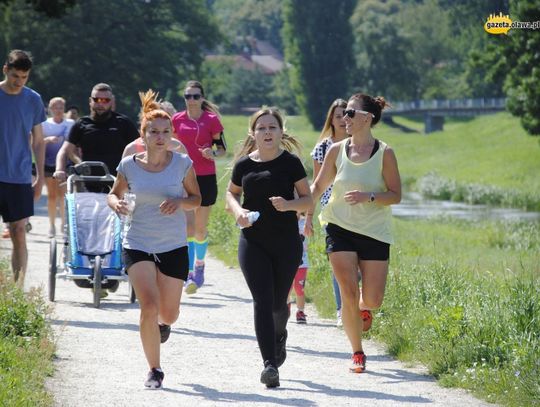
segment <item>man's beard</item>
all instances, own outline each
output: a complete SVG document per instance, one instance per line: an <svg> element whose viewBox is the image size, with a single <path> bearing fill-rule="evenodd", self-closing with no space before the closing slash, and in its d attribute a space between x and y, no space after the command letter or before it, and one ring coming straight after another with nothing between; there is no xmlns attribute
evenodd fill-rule
<svg viewBox="0 0 540 407"><path fill-rule="evenodd" d="M98 113L97 111L93 110L91 116L94 121L99 122L103 122L107 120L108 120L111 115L111 109L109 109L102 113Z"/></svg>

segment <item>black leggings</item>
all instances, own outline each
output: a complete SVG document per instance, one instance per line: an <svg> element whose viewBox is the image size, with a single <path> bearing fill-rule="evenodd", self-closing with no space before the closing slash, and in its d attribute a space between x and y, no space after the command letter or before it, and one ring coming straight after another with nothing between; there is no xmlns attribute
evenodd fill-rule
<svg viewBox="0 0 540 407"><path fill-rule="evenodd" d="M261 236L257 238L245 238L241 232L238 251L239 263L253 298L255 329L257 339L263 361L268 361L276 367L276 341L284 334L289 316L289 310L287 304L287 297L302 257L302 244L299 233L291 237L283 236L276 237L268 236Z"/></svg>

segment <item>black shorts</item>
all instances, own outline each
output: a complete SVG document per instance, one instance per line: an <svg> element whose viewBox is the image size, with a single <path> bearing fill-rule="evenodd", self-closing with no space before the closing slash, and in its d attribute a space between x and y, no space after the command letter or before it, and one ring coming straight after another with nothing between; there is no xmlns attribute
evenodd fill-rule
<svg viewBox="0 0 540 407"><path fill-rule="evenodd" d="M44 169L45 177L48 178L52 177L55 171L55 166L50 166L44 165ZM32 163L32 175L35 176L37 175L37 171L36 168L35 163Z"/></svg>
<svg viewBox="0 0 540 407"><path fill-rule="evenodd" d="M44 168L45 177L50 178L48 177L52 177L55 171L55 166L49 166L45 165Z"/></svg>
<svg viewBox="0 0 540 407"><path fill-rule="evenodd" d="M184 246L167 252L151 254L142 251L124 248L122 250L122 256L126 272L129 272L129 268L136 263L144 261L149 261L154 263L160 272L168 276L186 281L188 274L189 263L187 246Z"/></svg>
<svg viewBox="0 0 540 407"><path fill-rule="evenodd" d="M211 206L215 204L217 197L218 192L217 183L217 178L215 173L211 175L197 176L197 181L199 185L202 200L201 201L201 206Z"/></svg>
<svg viewBox="0 0 540 407"><path fill-rule="evenodd" d="M0 182L0 215L4 222L14 222L34 215L33 189L31 184L17 184Z"/></svg>
<svg viewBox="0 0 540 407"><path fill-rule="evenodd" d="M389 258L390 244L374 239L370 237L347 230L329 222L326 228L326 253L341 252L356 252L360 260L374 260L387 261Z"/></svg>

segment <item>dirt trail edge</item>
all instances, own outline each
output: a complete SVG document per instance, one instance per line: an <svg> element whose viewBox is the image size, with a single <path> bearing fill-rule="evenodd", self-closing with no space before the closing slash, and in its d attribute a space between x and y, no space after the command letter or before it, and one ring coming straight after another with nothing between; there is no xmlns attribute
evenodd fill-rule
<svg viewBox="0 0 540 407"><path fill-rule="evenodd" d="M99 310L92 306L91 290L77 287L73 282L58 280L52 322L57 339L56 374L47 381L47 387L54 396L57 406L228 406L357 406L434 405L438 406L489 405L460 390L441 388L423 369L407 367L390 357L381 345L369 340L365 344L368 371L363 374L352 374L347 371L350 358L349 346L343 331L335 327L333 321L319 319L313 307L307 309L308 325L298 325L291 319L288 328L287 360L280 370L281 387L273 390L266 389L259 381L262 364L254 333L252 302L241 272L228 267L210 257L207 262L206 283L194 296L183 295L179 320L173 326L169 341L162 346L162 366L165 373L164 389L160 391L145 390L143 384L148 370L139 338L138 328L139 304L129 304L128 283L121 283L117 292L104 299ZM46 297L49 255L48 223L44 197L40 201L32 220L33 230L27 235L29 244L29 267L25 288L41 286ZM4 240L0 246L0 256L8 256L10 248L10 240Z"/></svg>

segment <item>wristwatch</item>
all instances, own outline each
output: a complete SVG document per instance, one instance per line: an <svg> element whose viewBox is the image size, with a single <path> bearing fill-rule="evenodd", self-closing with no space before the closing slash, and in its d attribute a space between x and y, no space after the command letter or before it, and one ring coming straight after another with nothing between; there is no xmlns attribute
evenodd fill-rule
<svg viewBox="0 0 540 407"><path fill-rule="evenodd" d="M370 193L369 202L374 202L375 200L375 195L372 191L372 193Z"/></svg>

